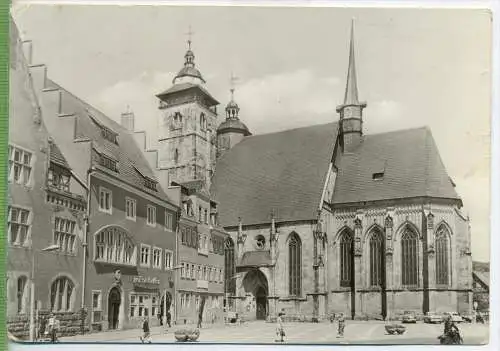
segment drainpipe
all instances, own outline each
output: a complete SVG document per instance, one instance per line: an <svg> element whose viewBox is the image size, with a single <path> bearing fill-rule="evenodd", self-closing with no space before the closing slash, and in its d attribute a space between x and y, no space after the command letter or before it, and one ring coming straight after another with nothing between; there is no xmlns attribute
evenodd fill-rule
<svg viewBox="0 0 500 351"><path fill-rule="evenodd" d="M91 176L96 170L92 167L87 170L87 184L83 183L74 173L73 175L78 182L83 186L86 191L86 212L84 216L84 229L82 246L83 250L82 269L82 285L81 302L82 324L82 334L84 334L84 316L85 304L86 282L86 268L87 264L88 244L89 225L90 215L90 205L91 195L90 186Z"/></svg>

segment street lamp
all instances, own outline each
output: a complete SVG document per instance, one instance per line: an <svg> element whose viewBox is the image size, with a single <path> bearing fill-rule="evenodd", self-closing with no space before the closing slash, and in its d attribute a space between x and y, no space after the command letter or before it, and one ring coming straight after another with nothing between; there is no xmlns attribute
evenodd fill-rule
<svg viewBox="0 0 500 351"><path fill-rule="evenodd" d="M31 273L30 280L30 314L29 333L30 341L35 341L35 285L34 281L35 269L35 261L38 251L34 249L32 251ZM48 252L59 250L60 247L57 245L51 245L39 251Z"/></svg>

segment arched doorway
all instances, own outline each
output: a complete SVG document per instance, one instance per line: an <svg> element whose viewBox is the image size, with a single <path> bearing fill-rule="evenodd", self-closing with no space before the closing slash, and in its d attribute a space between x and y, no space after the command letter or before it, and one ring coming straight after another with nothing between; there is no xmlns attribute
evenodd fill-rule
<svg viewBox="0 0 500 351"><path fill-rule="evenodd" d="M108 329L117 329L119 321L119 313L121 301L121 293L118 287L113 287L109 293L108 300Z"/></svg>
<svg viewBox="0 0 500 351"><path fill-rule="evenodd" d="M246 274L243 280L243 287L248 297L247 302L247 313L249 313L248 317L260 320L265 320L268 314L268 284L266 276L258 269L253 269Z"/></svg>

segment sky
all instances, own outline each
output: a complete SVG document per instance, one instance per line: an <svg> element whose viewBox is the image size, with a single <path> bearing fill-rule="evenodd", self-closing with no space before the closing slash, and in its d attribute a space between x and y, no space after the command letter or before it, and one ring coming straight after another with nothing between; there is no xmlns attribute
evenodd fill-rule
<svg viewBox="0 0 500 351"><path fill-rule="evenodd" d="M48 64L48 77L118 121L128 105L135 114L137 130L145 130L153 147L159 118L157 94L171 86L172 78L182 68L190 25L196 65L207 81L206 87L221 104L220 113L230 97L230 77L232 72L237 78L235 98L241 109L240 117L254 135L339 120L334 108L342 103L346 80L351 18L355 21L356 66L360 99L368 103L364 113L364 132L368 134L424 126L430 127L447 170L464 202L463 212L471 218L473 260L489 261L490 203L491 33L491 14L485 9L389 9L330 7L325 8L269 7L118 6L38 5L16 4L11 11L23 38L33 40L33 63Z"/></svg>

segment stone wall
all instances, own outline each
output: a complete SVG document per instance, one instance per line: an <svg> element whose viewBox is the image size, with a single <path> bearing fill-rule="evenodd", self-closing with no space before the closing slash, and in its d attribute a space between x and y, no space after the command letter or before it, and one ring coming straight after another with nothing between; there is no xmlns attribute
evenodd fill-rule
<svg viewBox="0 0 500 351"><path fill-rule="evenodd" d="M85 315L82 329L82 316L80 312L63 312L61 313L55 313L56 318L60 321L60 328L58 331L58 337L71 336L81 334L83 329L84 334L89 332L88 320ZM28 340L29 336L29 314L23 314L7 318L7 329L13 336L21 340ZM35 327L39 330L41 324L40 324L43 318L49 318L50 311L39 311L39 317Z"/></svg>

